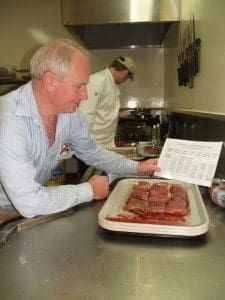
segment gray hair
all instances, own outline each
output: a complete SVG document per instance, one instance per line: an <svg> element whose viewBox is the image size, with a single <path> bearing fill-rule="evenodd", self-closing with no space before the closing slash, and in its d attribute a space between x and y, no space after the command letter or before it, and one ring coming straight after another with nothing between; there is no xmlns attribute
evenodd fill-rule
<svg viewBox="0 0 225 300"><path fill-rule="evenodd" d="M44 75L47 70L53 72L58 80L63 80L65 76L69 73L71 65L71 61L73 56L75 52L79 52L88 58L88 54L86 50L82 45L75 41L68 39L59 39L43 45L42 45L37 51L32 58L30 64L30 71L32 79L36 80L41 79Z"/></svg>

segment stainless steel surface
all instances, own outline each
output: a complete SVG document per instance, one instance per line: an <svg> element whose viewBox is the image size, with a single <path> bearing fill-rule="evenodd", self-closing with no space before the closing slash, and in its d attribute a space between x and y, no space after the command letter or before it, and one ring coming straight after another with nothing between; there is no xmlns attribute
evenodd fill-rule
<svg viewBox="0 0 225 300"><path fill-rule="evenodd" d="M175 21L179 21L180 10L179 12L180 4L180 0L107 0L94 0L62 0L63 16L63 21L65 25L79 25L113 23L140 22L157 22L162 21L166 22Z"/></svg>
<svg viewBox="0 0 225 300"><path fill-rule="evenodd" d="M186 299L224 299L225 253L225 241L224 237L225 227L225 209L216 207L205 197L205 202L210 220L210 229L206 235L191 239L173 239L150 237L143 237L112 233L100 228L97 223L97 214L105 201L98 201L78 207L74 214L28 229L21 231L1 249L0 262L0 299L44 299L77 299L81 300L122 299L135 300Z"/></svg>
<svg viewBox="0 0 225 300"><path fill-rule="evenodd" d="M73 213L74 212L74 208L70 208L70 209L57 213L49 215L36 217L30 219L24 218L10 222L0 230L0 248L5 244L16 234L20 231L24 229L30 228L59 218L67 216Z"/></svg>
<svg viewBox="0 0 225 300"><path fill-rule="evenodd" d="M223 114L218 114L207 112L197 111L191 110L187 110L180 109L172 111L175 113L185 114L193 116L201 117L215 120L224 121L225 121L225 115Z"/></svg>
<svg viewBox="0 0 225 300"><path fill-rule="evenodd" d="M107 0L107 2L103 0L82 0L62 0L62 12L63 24L74 34L84 41L87 47L91 49L100 48L120 48L133 46L160 46L171 24L175 25L179 21L180 15L180 0Z"/></svg>
<svg viewBox="0 0 225 300"><path fill-rule="evenodd" d="M123 147L114 147L108 148L108 150L113 151L121 155L123 155L128 158L134 160L143 160L143 156L139 155L138 155L137 151L137 147L136 146L132 146L128 147L129 146L125 146Z"/></svg>

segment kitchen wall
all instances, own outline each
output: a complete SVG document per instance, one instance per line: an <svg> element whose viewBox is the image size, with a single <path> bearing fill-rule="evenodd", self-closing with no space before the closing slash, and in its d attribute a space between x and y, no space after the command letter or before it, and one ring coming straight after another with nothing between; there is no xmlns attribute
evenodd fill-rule
<svg viewBox="0 0 225 300"><path fill-rule="evenodd" d="M187 86L178 86L177 71L177 47L165 48L165 89L165 98L171 111L171 124L170 136L175 137L194 140L213 141L225 141L225 86L224 82L225 74L225 40L224 35L225 21L224 17L225 5L225 1L221 0L181 0L181 19L179 31L183 33L189 21L190 15L194 13L196 21L196 37L201 37L200 62L200 73L194 79L194 86L192 90ZM223 146L215 176L225 178L225 171L224 167L225 161L225 147Z"/></svg>
<svg viewBox="0 0 225 300"><path fill-rule="evenodd" d="M116 55L129 55L134 58L137 63L137 70L134 83L129 81L121 86L122 96L122 106L126 106L127 101L131 97L144 99L142 106L149 106L152 99L166 98L171 108L184 110L220 114L225 114L225 107L224 103L225 91L223 82L225 77L225 57L224 53L225 47L224 31L225 23L224 15L225 5L225 1L221 0L181 0L181 20L180 31L182 32L187 24L191 13L195 13L196 25L196 35L202 39L200 58L200 73L194 78L194 88L190 89L187 87L179 87L177 81L177 50L174 48L150 48L126 49L94 50L90 51L91 61L91 73L107 66ZM72 37L62 24L61 17L61 4L60 0L32 0L28 1L24 0L1 0L0 5L0 65L5 64L12 64L16 66L20 69L25 69L29 67L29 62L30 58L39 45L45 42L62 37Z"/></svg>
<svg viewBox="0 0 225 300"><path fill-rule="evenodd" d="M127 55L133 58L136 64L136 72L134 78L135 78L134 82L129 80L120 86L121 94L121 107L126 107L128 101L132 98L139 99L139 107L149 107L154 100L155 99L160 99L164 97L164 48L138 48L136 49L121 49L99 50L91 50L91 71L97 71L105 67L110 64L113 59L118 56L125 56Z"/></svg>
<svg viewBox="0 0 225 300"><path fill-rule="evenodd" d="M61 4L60 0L4 0L0 0L0 45L0 65L14 65L19 69L25 69L29 68L29 61L35 51L41 44L52 40L56 38L71 38L71 36L62 24L61 15ZM152 101L159 99L163 99L164 95L164 48L139 48L135 49L125 49L93 50L90 51L90 58L91 73L106 67L107 67L116 56L125 55L129 55L136 61L137 69L134 82L129 81L120 86L122 95L121 102L121 107L126 107L127 103L130 98L136 98L141 100L139 106L148 107Z"/></svg>
<svg viewBox="0 0 225 300"><path fill-rule="evenodd" d="M225 115L225 86L224 82L225 74L225 40L224 36L225 20L224 16L225 6L225 1L221 0L181 0L181 15L180 32L182 33L189 22L190 14L194 13L196 21L196 37L201 37L200 64L200 72L194 79L194 88L192 89L185 87L179 87L177 79L177 49L173 48L169 48L165 49L165 97L168 99L170 107L174 109L184 110L190 112L198 112L206 114L206 117L208 114Z"/></svg>
<svg viewBox="0 0 225 300"><path fill-rule="evenodd" d="M56 38L64 37L66 38L70 37L70 35L61 23L60 0L19 0L21 1L13 0L0 0L0 34L1 38L0 41L1 45L0 50L0 64L12 64L17 66L18 68L23 69L28 67L30 58L34 52L42 43L47 42Z"/></svg>

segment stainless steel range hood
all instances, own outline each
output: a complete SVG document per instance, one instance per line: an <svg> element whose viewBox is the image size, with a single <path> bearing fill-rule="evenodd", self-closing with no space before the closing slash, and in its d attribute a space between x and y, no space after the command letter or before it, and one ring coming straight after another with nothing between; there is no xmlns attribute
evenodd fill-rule
<svg viewBox="0 0 225 300"><path fill-rule="evenodd" d="M135 47L156 47L163 46L163 41L170 27L178 24L180 15L180 0L62 0L62 5L63 23L70 32L84 42L88 49L126 48Z"/></svg>

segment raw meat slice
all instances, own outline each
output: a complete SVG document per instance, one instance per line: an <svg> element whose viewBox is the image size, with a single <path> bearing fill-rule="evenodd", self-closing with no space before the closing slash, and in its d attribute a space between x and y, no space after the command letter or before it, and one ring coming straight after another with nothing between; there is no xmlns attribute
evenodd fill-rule
<svg viewBox="0 0 225 300"><path fill-rule="evenodd" d="M149 197L149 192L145 190L136 189L131 193L130 197L133 198L147 201Z"/></svg>
<svg viewBox="0 0 225 300"><path fill-rule="evenodd" d="M166 211L166 207L164 203L156 203L148 202L147 205L147 210L146 208L147 213L165 213Z"/></svg>
<svg viewBox="0 0 225 300"><path fill-rule="evenodd" d="M171 196L171 200L185 200L187 203L187 197L186 193L182 193L178 192L180 193L172 193Z"/></svg>
<svg viewBox="0 0 225 300"><path fill-rule="evenodd" d="M146 201L139 199L137 199L131 198L126 204L124 208L125 210L133 212L131 211L138 211L145 212L146 210Z"/></svg>
<svg viewBox="0 0 225 300"><path fill-rule="evenodd" d="M145 190L149 190L151 186L148 182L144 181L139 181L138 184L136 184L134 188L137 189Z"/></svg>
<svg viewBox="0 0 225 300"><path fill-rule="evenodd" d="M188 210L187 203L185 200L172 200L168 202L166 206L166 212L167 214L180 215L184 216L188 214Z"/></svg>
<svg viewBox="0 0 225 300"><path fill-rule="evenodd" d="M147 154L160 154L162 150L162 147L156 146L145 146L144 149L144 153Z"/></svg>
<svg viewBox="0 0 225 300"><path fill-rule="evenodd" d="M170 185L166 182L159 182L155 183L151 186L154 188L163 188L168 189Z"/></svg>
<svg viewBox="0 0 225 300"><path fill-rule="evenodd" d="M181 192L185 193L185 189L186 190L184 186L180 184L172 184L170 188L170 192L173 193Z"/></svg>
<svg viewBox="0 0 225 300"><path fill-rule="evenodd" d="M167 195L153 195L155 196L151 196L148 201L154 203L168 203L170 199L171 198Z"/></svg>
<svg viewBox="0 0 225 300"><path fill-rule="evenodd" d="M164 188L151 188L150 191L150 196L161 195L169 195L168 192L168 190Z"/></svg>
<svg viewBox="0 0 225 300"><path fill-rule="evenodd" d="M128 158L133 158L135 156L134 153L133 149L114 149L116 150L111 150L113 151Z"/></svg>

